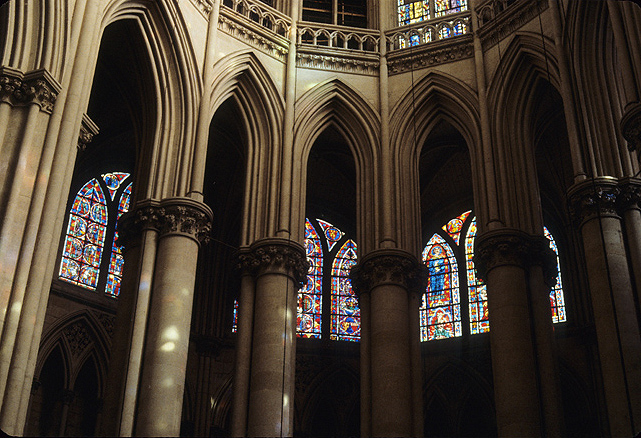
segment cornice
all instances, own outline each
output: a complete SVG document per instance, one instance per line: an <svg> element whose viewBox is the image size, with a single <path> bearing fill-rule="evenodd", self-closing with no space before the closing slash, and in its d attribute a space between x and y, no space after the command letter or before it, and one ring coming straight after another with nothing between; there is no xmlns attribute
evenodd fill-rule
<svg viewBox="0 0 641 438"><path fill-rule="evenodd" d="M504 9L499 8L495 5L502 3L498 0L494 0L486 3L476 10L479 18L479 22L482 23L477 31L482 44L483 50L489 49L510 34L515 32L549 7L547 0L524 0L518 1Z"/></svg>
<svg viewBox="0 0 641 438"><path fill-rule="evenodd" d="M59 83L55 80L47 70L43 69L35 70L25 74L18 70L8 67L0 67L0 100L15 106L31 104L36 104L40 106L41 110L47 113L51 113L61 87Z"/></svg>
<svg viewBox="0 0 641 438"><path fill-rule="evenodd" d="M409 71L448 63L470 58L474 57L473 39L472 35L466 35L444 40L406 49L395 51L388 55L388 66L390 76L396 74L403 73Z"/></svg>
<svg viewBox="0 0 641 438"><path fill-rule="evenodd" d="M213 7L213 3L212 0L191 0L191 2L196 8L203 16L204 18L208 19L211 11Z"/></svg>
<svg viewBox="0 0 641 438"><path fill-rule="evenodd" d="M375 54L324 47L308 46L301 46L297 53L297 67L302 68L337 71L341 72L368 75L377 75L380 67L379 54Z"/></svg>
<svg viewBox="0 0 641 438"><path fill-rule="evenodd" d="M420 264L413 254L399 249L380 249L370 253L361 260L349 271L353 290L359 295L371 292L374 288L385 285L392 285L402 287L410 293L423 294L427 281L427 271L424 265Z"/></svg>

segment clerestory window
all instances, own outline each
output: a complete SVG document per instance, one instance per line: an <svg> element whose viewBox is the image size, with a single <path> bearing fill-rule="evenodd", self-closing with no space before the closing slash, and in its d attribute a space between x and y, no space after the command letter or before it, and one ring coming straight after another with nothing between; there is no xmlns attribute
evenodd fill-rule
<svg viewBox="0 0 641 438"><path fill-rule="evenodd" d="M367 0L303 0L302 20L306 21L331 24L363 28L367 28Z"/></svg>

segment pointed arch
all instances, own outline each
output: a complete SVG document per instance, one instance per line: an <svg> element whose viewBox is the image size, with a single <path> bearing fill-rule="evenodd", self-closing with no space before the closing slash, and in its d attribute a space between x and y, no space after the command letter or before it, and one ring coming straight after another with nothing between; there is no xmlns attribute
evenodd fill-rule
<svg viewBox="0 0 641 438"><path fill-rule="evenodd" d="M139 134L138 167L135 178L136 184L134 199L157 198L180 195L186 193L195 140L196 120L202 85L194 51L188 33L186 24L176 3L166 0L151 2L140 0L112 0L103 10L100 33L109 25L120 20L131 20L136 23L141 40L148 57L150 71L145 73L149 79L149 89L144 91L148 97L147 102L154 102L155 106L148 109L147 122Z"/></svg>
<svg viewBox="0 0 641 438"><path fill-rule="evenodd" d="M307 164L312 147L319 135L329 128L333 128L344 139L349 148L355 163L357 196L356 204L357 218L357 241L361 242L363 254L369 251L371 236L363 236L364 230L375 230L374 215L364 215L360 212L375 211L374 200L378 198L378 194L364 188L376 189L376 164L379 158L380 132L380 118L374 109L358 91L339 79L331 79L317 85L303 94L296 104L296 116L294 132L294 160L301 165L294 165L293 185L299 184L298 193L305 193L305 186L307 178ZM302 235L302 227L304 223L304 199L299 195L294 200L292 210L301 212L300 217L293 220L292 229L295 236Z"/></svg>

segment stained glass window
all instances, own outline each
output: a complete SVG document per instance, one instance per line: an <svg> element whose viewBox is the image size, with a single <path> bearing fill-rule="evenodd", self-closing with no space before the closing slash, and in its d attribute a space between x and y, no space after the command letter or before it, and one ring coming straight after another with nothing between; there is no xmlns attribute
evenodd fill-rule
<svg viewBox="0 0 641 438"><path fill-rule="evenodd" d="M473 260L474 252L474 240L477 232L476 221L476 217L474 217L467 232L465 243L465 251L467 274L468 295L470 318L470 328L471 334L483 333L489 331L489 314L487 300L487 292L486 285L478 278Z"/></svg>
<svg viewBox="0 0 641 438"><path fill-rule="evenodd" d="M104 193L98 181L94 178L85 184L80 190L74 200L69 218L60 270L60 278L71 283L90 289L95 290L98 282L98 278L108 220L106 203Z"/></svg>
<svg viewBox="0 0 641 438"><path fill-rule="evenodd" d="M398 9L399 25L406 25L430 19L430 8L428 0L419 1L405 0L398 0Z"/></svg>
<svg viewBox="0 0 641 438"><path fill-rule="evenodd" d="M340 230L329 223L319 219L317 221L321 227L326 238L328 249L331 252L334 246L344 235Z"/></svg>
<svg viewBox="0 0 641 438"><path fill-rule="evenodd" d="M70 210L61 259L59 278L64 281L92 290L99 288L114 298L118 296L122 274L123 260L121 248L116 245L117 232L116 228L117 220L129 207L131 188L131 182L123 191L122 184L131 175L123 172L111 172L90 180L79 190L74 199ZM105 245L106 239L110 239L111 246L106 252Z"/></svg>
<svg viewBox="0 0 641 438"><path fill-rule="evenodd" d="M468 211L451 220L444 226L442 228L454 241L457 246L459 244L460 236L464 224L471 211Z"/></svg>
<svg viewBox="0 0 641 438"><path fill-rule="evenodd" d="M320 237L311 222L307 218L305 226L305 241L306 255L310 266L309 267L306 286L298 292L297 331L298 336L309 338L321 338L322 300L323 255L323 253Z"/></svg>
<svg viewBox="0 0 641 438"><path fill-rule="evenodd" d="M423 260L428 269L428 283L426 292L423 296L422 304L420 310L421 341L449 338L462 335L458 270L456 259L450 245L438 234L434 234L423 251Z"/></svg>
<svg viewBox="0 0 641 438"><path fill-rule="evenodd" d="M360 337L360 311L357 298L352 290L349 275L352 266L357 263L357 247L353 240L347 240L343 245L334 260L332 267L332 294L331 317L331 328L330 339L335 340L359 341Z"/></svg>
<svg viewBox="0 0 641 438"><path fill-rule="evenodd" d="M434 0L434 6L435 16L437 17L454 13L461 12L467 10L467 0Z"/></svg>
<svg viewBox="0 0 641 438"><path fill-rule="evenodd" d="M236 333L237 332L238 324L238 299L235 299L234 301L233 314L232 333Z"/></svg>
<svg viewBox="0 0 641 438"><path fill-rule="evenodd" d="M555 241L548 229L544 226L544 235L549 241L550 247L556 255L557 269L556 283L550 293L550 302L551 306L553 323L565 322L567 320L566 316L564 298L561 275L560 264L557 245Z"/></svg>

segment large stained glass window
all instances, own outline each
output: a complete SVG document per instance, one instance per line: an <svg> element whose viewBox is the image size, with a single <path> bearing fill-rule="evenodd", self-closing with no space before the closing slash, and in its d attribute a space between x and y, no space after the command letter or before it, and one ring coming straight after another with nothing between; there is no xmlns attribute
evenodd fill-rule
<svg viewBox="0 0 641 438"><path fill-rule="evenodd" d="M461 12L467 10L467 0L434 0L434 9L436 17Z"/></svg>
<svg viewBox="0 0 641 438"><path fill-rule="evenodd" d="M425 341L457 337L467 334L478 334L490 331L487 290L486 285L479 279L474 266L474 242L477 231L476 218L468 211L452 219L430 238L423 251L423 260L428 269L428 284L419 313L420 319L421 341ZM550 247L557 255L557 281L550 293L550 299L553 323L566 322L566 314L557 246L548 229L544 227L544 233L550 243ZM459 265L465 266L465 269L458 269ZM467 306L460 305L467 301Z"/></svg>
<svg viewBox="0 0 641 438"><path fill-rule="evenodd" d="M449 338L462 335L458 270L457 263L450 245L438 234L434 234L423 251L423 260L428 269L428 283L426 292L423 296L422 305L420 309L421 341Z"/></svg>
<svg viewBox="0 0 641 438"><path fill-rule="evenodd" d="M407 25L430 19L430 5L428 0L417 1L407 0L398 0L398 9L399 25Z"/></svg>
<svg viewBox="0 0 641 438"><path fill-rule="evenodd" d="M332 278L331 330L330 339L335 340L359 341L360 337L360 311L357 298L351 287L351 281L348 276L352 266L357 263L357 247L353 240L347 240L343 245L334 259L331 272Z"/></svg>
<svg viewBox="0 0 641 438"><path fill-rule="evenodd" d="M564 298L561 275L560 264L558 250L555 240L547 228L548 227L544 227L544 235L549 241L550 247L556 255L557 269L556 283L550 293L550 299L553 323L564 322L567 320L566 316Z"/></svg>
<svg viewBox="0 0 641 438"><path fill-rule="evenodd" d="M305 244L307 259L309 266L307 278L307 284L298 292L297 331L298 336L309 338L321 338L323 267L323 251L321 241L317 231L310 221L307 218L305 226Z"/></svg>
<svg viewBox="0 0 641 438"><path fill-rule="evenodd" d="M118 296L122 274L123 260L121 250L116 244L117 233L116 229L117 219L129 209L131 183L125 186L130 174L122 172L112 172L90 180L76 194L71 207L62 252L59 279L90 290L101 290L114 297ZM110 247L105 248L105 242L111 243Z"/></svg>

